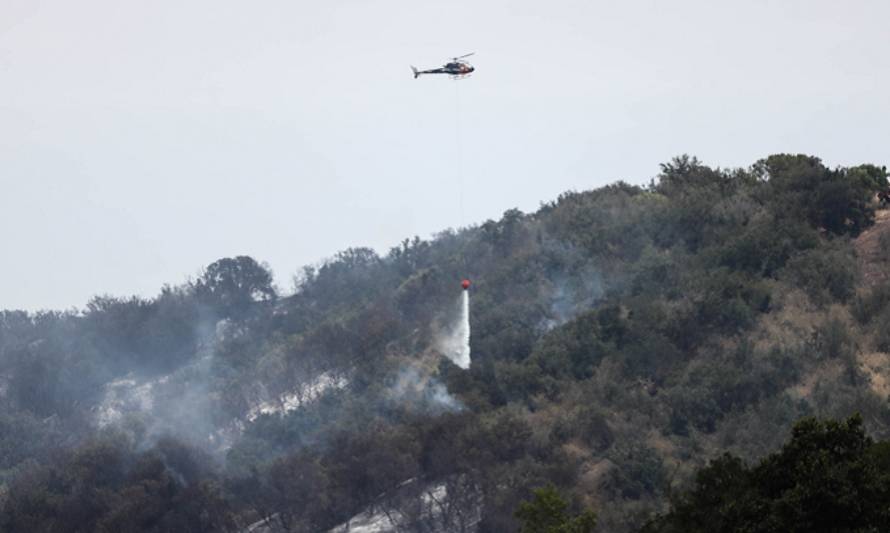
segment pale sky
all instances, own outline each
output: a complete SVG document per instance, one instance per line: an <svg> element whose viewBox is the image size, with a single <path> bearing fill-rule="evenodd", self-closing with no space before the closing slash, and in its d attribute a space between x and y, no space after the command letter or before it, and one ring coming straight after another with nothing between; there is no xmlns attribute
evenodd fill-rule
<svg viewBox="0 0 890 533"><path fill-rule="evenodd" d="M529 212L568 189L589 189L621 179L644 184L673 156L687 152L714 166L745 166L773 152L803 152L821 157L830 165L890 162L890 3L885 0L680 1L261 1L0 0L0 308L80 308L95 294L155 296L163 283L180 284L217 258L246 254L270 264L282 289L290 290L292 273L350 246L370 246L383 253L402 239L495 218L513 206ZM477 72L459 83L438 76L413 79L408 64L429 69L468 51ZM460 176L465 183L464 215L460 215Z"/></svg>

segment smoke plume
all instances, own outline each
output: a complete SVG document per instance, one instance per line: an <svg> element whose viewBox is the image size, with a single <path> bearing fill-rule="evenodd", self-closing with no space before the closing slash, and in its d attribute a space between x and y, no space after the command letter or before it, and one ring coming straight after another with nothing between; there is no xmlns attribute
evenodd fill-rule
<svg viewBox="0 0 890 533"><path fill-rule="evenodd" d="M462 293L462 298L459 313L456 319L451 325L438 339L438 349L455 364L464 369L468 369L471 363L470 344L470 310L469 291L465 290Z"/></svg>

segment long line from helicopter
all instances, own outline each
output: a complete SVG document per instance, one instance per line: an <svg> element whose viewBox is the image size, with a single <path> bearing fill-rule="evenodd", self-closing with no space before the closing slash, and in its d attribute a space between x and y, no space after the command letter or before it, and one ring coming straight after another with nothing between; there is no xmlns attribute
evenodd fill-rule
<svg viewBox="0 0 890 533"><path fill-rule="evenodd" d="M456 79L466 77L476 69L466 61L465 58L472 56L475 52L452 58L450 61L440 68L425 70L419 70L415 67L411 66L415 79L424 74L446 74Z"/></svg>
<svg viewBox="0 0 890 533"><path fill-rule="evenodd" d="M441 68L425 70L421 71L412 65L411 68L414 74L414 79L418 78L422 74L447 74L454 80L462 79L469 76L475 69L465 58L472 56L474 52L453 58ZM461 149L460 115L459 94L455 85L456 103L455 115L456 123L457 159L458 175L458 179L460 191L460 200L461 224L463 224L463 203L464 189L462 172ZM464 292L469 290L471 283L469 279L464 277L461 282L461 286ZM464 260L464 268L466 268L466 264Z"/></svg>

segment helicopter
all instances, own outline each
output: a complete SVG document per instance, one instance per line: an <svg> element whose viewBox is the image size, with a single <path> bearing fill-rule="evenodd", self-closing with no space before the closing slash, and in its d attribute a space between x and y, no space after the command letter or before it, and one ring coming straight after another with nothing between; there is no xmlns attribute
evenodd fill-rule
<svg viewBox="0 0 890 533"><path fill-rule="evenodd" d="M476 69L463 59L465 58L474 55L474 52L453 58L441 68L426 70L419 70L413 66L410 66L414 74L414 79L418 78L422 74L447 74L454 79L460 79L468 76Z"/></svg>

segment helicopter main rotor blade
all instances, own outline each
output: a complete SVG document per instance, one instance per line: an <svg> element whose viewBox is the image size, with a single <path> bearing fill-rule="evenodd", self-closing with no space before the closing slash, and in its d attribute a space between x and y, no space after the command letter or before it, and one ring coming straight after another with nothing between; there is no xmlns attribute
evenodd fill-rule
<svg viewBox="0 0 890 533"><path fill-rule="evenodd" d="M475 54L475 52L472 52L467 54L453 58L455 60L457 60L465 58L471 56Z"/></svg>

